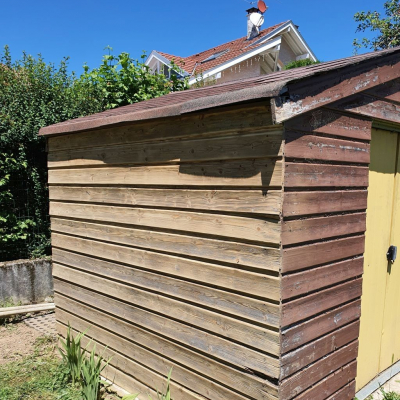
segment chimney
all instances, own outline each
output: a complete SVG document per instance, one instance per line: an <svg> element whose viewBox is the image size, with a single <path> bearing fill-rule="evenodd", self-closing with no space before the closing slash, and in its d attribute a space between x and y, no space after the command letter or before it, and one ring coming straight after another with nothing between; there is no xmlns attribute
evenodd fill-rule
<svg viewBox="0 0 400 400"><path fill-rule="evenodd" d="M254 25L253 24L250 20L250 16L251 14L256 12L259 13L259 9L254 7L250 8L251 9L246 10L247 14L247 40L251 40L259 35L259 28Z"/></svg>

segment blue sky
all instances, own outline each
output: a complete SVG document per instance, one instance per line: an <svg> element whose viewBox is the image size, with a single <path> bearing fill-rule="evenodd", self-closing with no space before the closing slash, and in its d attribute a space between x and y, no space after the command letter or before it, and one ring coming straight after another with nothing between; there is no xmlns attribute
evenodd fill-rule
<svg viewBox="0 0 400 400"><path fill-rule="evenodd" d="M23 50L30 54L42 53L46 61L59 63L63 56L70 56L70 69L80 73L85 62L91 67L98 67L107 45L113 47L115 53L126 51L136 58L145 50L149 52L154 49L181 56L187 56L246 35L246 8L250 7L249 1L241 0L168 1L154 0L132 0L106 1L70 0L65 2L45 0L34 1L28 0L0 1L2 17L0 28L0 46L9 45L13 58L19 58ZM352 55L352 42L355 35L356 24L352 18L355 12L369 9L383 11L383 0L338 0L334 1L320 0L267 0L268 10L265 16L264 28L290 19L299 26L302 34L319 59L327 61Z"/></svg>

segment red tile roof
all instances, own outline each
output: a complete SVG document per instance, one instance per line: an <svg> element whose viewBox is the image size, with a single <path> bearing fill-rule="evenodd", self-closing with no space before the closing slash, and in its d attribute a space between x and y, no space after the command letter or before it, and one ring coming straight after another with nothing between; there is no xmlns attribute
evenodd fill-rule
<svg viewBox="0 0 400 400"><path fill-rule="evenodd" d="M338 60L273 73L252 78L244 79L206 87L171 93L160 97L106 111L92 115L71 120L41 128L39 135L58 135L129 123L135 121L176 116L192 112L235 103L278 96L283 88L291 82L302 80L318 75L329 74L338 74L345 68L351 68L357 71L359 64L370 61L378 63L380 58L394 56L397 63L400 59L400 47L355 56Z"/></svg>
<svg viewBox="0 0 400 400"><path fill-rule="evenodd" d="M250 46L283 25L289 21L286 21L260 31L259 35L251 40L247 40L246 36L240 38L220 45L197 54L187 57L174 56L163 52L158 51L156 52L168 59L170 61L174 60L174 62L191 75L209 70L237 57L250 50ZM227 51L219 57L204 63L200 63L216 53L222 52ZM258 44L251 48L254 49L262 45Z"/></svg>

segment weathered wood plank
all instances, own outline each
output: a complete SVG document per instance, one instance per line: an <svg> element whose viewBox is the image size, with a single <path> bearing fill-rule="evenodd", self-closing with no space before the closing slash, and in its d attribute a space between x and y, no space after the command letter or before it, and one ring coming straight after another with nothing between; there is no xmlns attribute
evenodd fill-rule
<svg viewBox="0 0 400 400"><path fill-rule="evenodd" d="M332 109L342 110L370 117L395 123L400 123L400 104L397 104L383 100L378 99L372 96L358 95L346 99L340 102L331 105Z"/></svg>
<svg viewBox="0 0 400 400"><path fill-rule="evenodd" d="M80 187L58 186L50 186L49 190L50 200L99 203L163 208L178 208L182 209L220 211L227 212L250 213L268 215L279 215L281 209L282 195L282 191L272 190L204 190L172 189L157 189L122 187Z"/></svg>
<svg viewBox="0 0 400 400"><path fill-rule="evenodd" d="M368 167L363 167L336 165L319 164L297 163L285 163L285 187L362 187L368 187Z"/></svg>
<svg viewBox="0 0 400 400"><path fill-rule="evenodd" d="M393 101L399 102L400 104L400 79L396 79L386 83L373 88L366 91L365 93L374 96L387 99Z"/></svg>
<svg viewBox="0 0 400 400"><path fill-rule="evenodd" d="M48 182L52 185L66 184L79 185L150 185L173 186L190 186L213 187L217 186L232 187L280 187L282 183L282 162L269 159L258 159L256 160L239 160L176 165L123 167L50 170Z"/></svg>
<svg viewBox="0 0 400 400"><path fill-rule="evenodd" d="M279 132L282 128L272 125L270 105L267 101L263 103L225 107L191 114L174 118L166 118L143 122L139 121L125 126L99 129L93 131L68 134L56 137L49 137L48 142L50 152L58 150L77 149L92 147L94 142L100 146L169 139L173 138L194 137L204 135L210 136L226 132L242 133L249 130L262 129L270 125L272 130Z"/></svg>
<svg viewBox="0 0 400 400"><path fill-rule="evenodd" d="M345 305L337 308L312 319L282 331L282 336L281 343L282 354L284 354L298 348L307 343L328 333L338 329L343 326L348 324L353 321L359 319L361 312L361 300L357 300Z"/></svg>
<svg viewBox="0 0 400 400"><path fill-rule="evenodd" d="M341 236L349 234L360 233L365 232L366 228L366 213L355 213L351 214L334 216L284 221L282 227L282 244L285 245L293 244L321 239Z"/></svg>
<svg viewBox="0 0 400 400"><path fill-rule="evenodd" d="M355 398L356 390L356 385L355 380L353 380L344 387L334 394L327 399L328 400L352 400Z"/></svg>
<svg viewBox="0 0 400 400"><path fill-rule="evenodd" d="M364 140L370 140L371 138L372 121L370 119L359 116L352 116L344 115L333 110L320 108L309 113L303 114L287 121L284 124L286 130L295 130L313 133L320 133Z"/></svg>
<svg viewBox="0 0 400 400"><path fill-rule="evenodd" d="M226 388L191 371L186 368L181 366L172 360L166 359L123 338L94 325L84 321L70 314L61 310L58 314L59 319L64 325L59 324L64 337L67 330L66 324L70 323L74 331L81 332L88 331L82 341L82 345L90 351L93 349L93 343L88 342L93 339L95 341L97 354L104 354L104 358L112 357L111 364L117 367L121 370L134 376L156 390L160 390L165 384L166 376L173 367L173 375L171 379L171 386L174 396L181 397L186 395L190 398L200 395L214 398L217 400L226 400L226 398L231 398L237 400L243 400L247 398ZM132 360L140 361L140 364L132 361Z"/></svg>
<svg viewBox="0 0 400 400"><path fill-rule="evenodd" d="M184 370L193 370L215 381L220 382L229 387L244 393L248 393L250 397L265 399L274 399L277 395L277 387L260 378L246 371L232 368L215 360L183 347L176 343L169 341L150 332L142 330L139 326L130 324L124 321L95 310L79 303L73 300L69 300L65 303L69 309L57 308L56 315L57 319L65 324L69 321L75 327L77 322L81 321L80 318L84 318L90 322L90 326L96 329L100 327L112 332L120 337L123 337L130 341L130 351L147 348L154 357L140 359L141 362L156 370L156 364L151 364L157 356L156 354L160 354L162 372L165 372L165 364L169 366L168 361L172 360L176 366L178 364L182 365ZM81 317L76 317L67 310L75 311L75 307ZM99 323L99 327L92 322L95 321Z"/></svg>
<svg viewBox="0 0 400 400"><path fill-rule="evenodd" d="M276 123L281 123L302 113L307 112L322 107L339 100L351 96L380 85L381 84L400 77L400 62L397 54L390 54L380 58L379 61L375 59L342 68L338 74L318 74L307 79L298 80L288 84L287 89L288 93L296 95L288 101L287 97L281 98L276 101L274 119Z"/></svg>
<svg viewBox="0 0 400 400"><path fill-rule="evenodd" d="M77 282L81 285L88 289L104 293L117 299L147 310L151 312L156 312L167 318L171 318L221 336L229 340L234 340L239 343L256 348L262 351L277 355L279 354L279 334L266 328L262 328L252 324L189 304L185 302L169 298L159 294L155 294L134 286L130 286L76 270L54 263L53 266L53 276L71 283Z"/></svg>
<svg viewBox="0 0 400 400"><path fill-rule="evenodd" d="M123 207L74 203L51 202L50 207L50 215L54 216L88 220L100 222L116 223L169 230L175 230L193 233L193 232L206 235L219 236L230 238L236 238L273 244L278 244L280 240L280 224L278 220L255 218L251 216L245 217L226 215L169 210Z"/></svg>
<svg viewBox="0 0 400 400"><path fill-rule="evenodd" d="M361 278L326 289L322 290L313 294L282 304L282 313L281 320L282 327L290 326L291 325L302 320L352 300L361 296L362 288L362 279Z"/></svg>
<svg viewBox="0 0 400 400"><path fill-rule="evenodd" d="M315 383L331 374L335 371L346 365L356 359L358 351L358 340L335 351L326 357L318 361L292 376L287 379L282 381L280 385L280 396L283 400L292 398L311 387Z"/></svg>
<svg viewBox="0 0 400 400"><path fill-rule="evenodd" d="M282 299L284 300L306 294L310 292L348 280L362 275L363 271L363 257L359 257L354 259L348 260L333 264L288 275L282 277L281 290Z"/></svg>
<svg viewBox="0 0 400 400"><path fill-rule="evenodd" d="M89 149L78 149L56 152L50 152L48 156L48 167L52 168L122 164L159 164L183 162L194 162L257 158L276 157L282 155L282 133L271 134L265 133L196 139L191 140L167 141L152 143L129 143L117 146L97 147L97 141Z"/></svg>
<svg viewBox="0 0 400 400"><path fill-rule="evenodd" d="M359 334L359 329L360 323L357 321L352 323L306 345L282 356L281 361L281 380L286 378L301 370L308 365L309 365L337 349L357 339Z"/></svg>
<svg viewBox="0 0 400 400"><path fill-rule="evenodd" d="M356 375L356 368L358 362L354 361L349 364L343 367L320 382L308 390L302 393L296 397L296 400L324 400L328 398L331 394L337 391L345 385L354 380ZM343 398L336 397L338 400Z"/></svg>
<svg viewBox="0 0 400 400"><path fill-rule="evenodd" d="M226 339L213 335L185 324L180 323L153 313L148 312L113 299L57 279L55 279L55 290L57 293L56 305L64 309L68 309L67 304L69 300L62 293L71 298L78 299L88 305L102 310L118 318L123 318L124 320L171 339L223 361L236 365L247 366L250 370L254 370L272 377L277 378L279 374L279 359L253 350ZM98 319L91 322L100 325Z"/></svg>
<svg viewBox="0 0 400 400"><path fill-rule="evenodd" d="M305 135L301 133L293 132L290 131L285 133L285 154L286 158L290 158L316 160L324 160L340 162L363 163L368 164L370 160L370 145L363 142L358 142L335 139L312 135Z"/></svg>
<svg viewBox="0 0 400 400"><path fill-rule="evenodd" d="M276 248L271 248L228 241L212 239L146 230L109 225L61 219L53 217L51 221L52 230L56 232L80 236L87 238L96 239L123 245L127 245L155 251L174 253L175 255L201 258L215 262L221 262L254 267L271 271L279 271L281 262L280 250Z"/></svg>
<svg viewBox="0 0 400 400"><path fill-rule="evenodd" d="M189 279L206 285L217 286L221 288L231 290L275 300L279 300L279 278L249 271L228 267L162 254L131 248L120 246L57 234L52 234L52 246L68 250L79 252L88 255L113 261L125 263L129 265L135 265L153 271L163 273L170 274L181 279Z"/></svg>
<svg viewBox="0 0 400 400"><path fill-rule="evenodd" d="M283 250L282 265L282 272L284 273L291 272L316 265L328 263L338 260L362 255L364 253L365 243L365 237L363 234L362 236L358 236L307 245Z"/></svg>
<svg viewBox="0 0 400 400"><path fill-rule="evenodd" d="M283 199L283 217L290 217L337 212L348 211L365 210L367 207L367 190L350 190L348 191L323 191L301 192L285 192Z"/></svg>
<svg viewBox="0 0 400 400"><path fill-rule="evenodd" d="M121 282L138 286L147 290L158 292L189 303L194 303L212 310L219 311L248 320L253 320L259 323L278 328L280 317L280 308L278 304L270 303L205 286L149 272L118 264L114 262L109 262L54 248L52 258L54 263L59 263L76 268Z"/></svg>

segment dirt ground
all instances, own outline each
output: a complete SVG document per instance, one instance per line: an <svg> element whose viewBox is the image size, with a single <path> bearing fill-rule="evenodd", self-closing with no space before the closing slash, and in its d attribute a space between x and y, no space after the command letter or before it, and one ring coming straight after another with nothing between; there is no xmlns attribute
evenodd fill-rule
<svg viewBox="0 0 400 400"><path fill-rule="evenodd" d="M35 340L43 334L36 330L27 326L24 322L19 322L21 323L9 324L5 326L0 326L0 365L17 360L33 352Z"/></svg>

